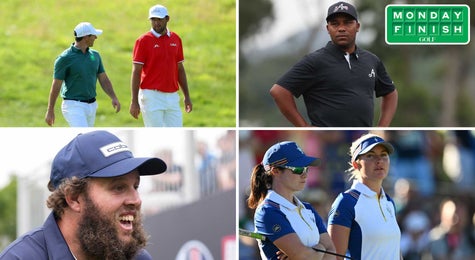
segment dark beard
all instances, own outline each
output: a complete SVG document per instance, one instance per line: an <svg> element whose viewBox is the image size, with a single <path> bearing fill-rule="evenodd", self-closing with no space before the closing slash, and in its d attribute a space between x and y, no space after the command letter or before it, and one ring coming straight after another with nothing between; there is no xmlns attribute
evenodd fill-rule
<svg viewBox="0 0 475 260"><path fill-rule="evenodd" d="M131 259L136 255L138 251L146 246L147 238L142 226L140 216L136 216L134 223L134 228L132 234L132 239L128 242L121 241L118 236L114 221L109 217L103 215L86 193L86 207L83 218L79 222L78 236L81 246L81 248L88 257L88 259L115 259L113 260Z"/></svg>

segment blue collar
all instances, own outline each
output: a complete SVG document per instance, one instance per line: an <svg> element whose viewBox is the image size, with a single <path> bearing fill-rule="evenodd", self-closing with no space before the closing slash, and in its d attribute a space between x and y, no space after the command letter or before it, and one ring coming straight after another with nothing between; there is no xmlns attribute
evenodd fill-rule
<svg viewBox="0 0 475 260"><path fill-rule="evenodd" d="M74 258L60 230L53 213L50 213L43 225L45 241L46 247L48 252L49 259L53 260L68 259L74 259Z"/></svg>

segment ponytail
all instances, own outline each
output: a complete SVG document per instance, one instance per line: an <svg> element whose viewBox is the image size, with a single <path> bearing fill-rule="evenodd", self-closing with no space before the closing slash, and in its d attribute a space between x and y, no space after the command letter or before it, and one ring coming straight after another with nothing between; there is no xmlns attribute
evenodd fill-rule
<svg viewBox="0 0 475 260"><path fill-rule="evenodd" d="M266 171L262 163L255 166L251 175L250 192L249 199L248 197L247 203L249 208L253 209L257 208L258 204L264 199L267 194L267 190L269 189L272 184L272 176L266 173Z"/></svg>

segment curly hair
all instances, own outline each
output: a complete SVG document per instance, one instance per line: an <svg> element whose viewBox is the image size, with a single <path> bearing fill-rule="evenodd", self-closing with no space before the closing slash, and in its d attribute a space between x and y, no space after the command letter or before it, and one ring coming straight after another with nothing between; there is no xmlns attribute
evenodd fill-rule
<svg viewBox="0 0 475 260"><path fill-rule="evenodd" d="M88 179L84 178L80 179L76 177L71 177L73 178L63 180L61 184L55 189L52 183L48 183L48 188L52 193L48 198L46 203L48 208L52 209L53 212L56 218L60 219L64 212L64 209L68 207L68 204L66 200L66 195L77 196L82 193L85 193L87 189Z"/></svg>

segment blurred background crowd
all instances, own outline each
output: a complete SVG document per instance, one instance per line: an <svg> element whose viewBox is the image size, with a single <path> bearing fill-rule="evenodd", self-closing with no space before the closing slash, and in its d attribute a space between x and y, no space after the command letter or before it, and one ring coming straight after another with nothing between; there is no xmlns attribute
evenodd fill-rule
<svg viewBox="0 0 475 260"><path fill-rule="evenodd" d="M389 131L370 131L381 136L395 147L395 153L390 156L390 170L384 184L384 189L395 201L398 221L401 231L401 250L405 260L448 260L475 259L475 134L470 130L446 130L408 131L387 130ZM274 143L285 140L291 140L297 142L307 154L321 158L323 164L319 167L312 167L308 174L307 186L299 195L302 200L312 203L325 222L331 205L338 194L351 186L347 171L350 159L349 150L352 141L368 131L278 131L274 130L258 131L241 131L239 131L239 227L253 231L253 212L246 207L250 176L253 166L260 162L266 150ZM256 240L240 236L239 259L259 259Z"/></svg>

